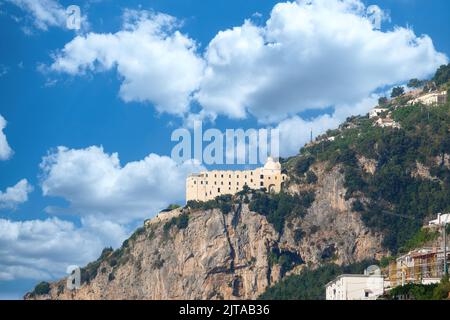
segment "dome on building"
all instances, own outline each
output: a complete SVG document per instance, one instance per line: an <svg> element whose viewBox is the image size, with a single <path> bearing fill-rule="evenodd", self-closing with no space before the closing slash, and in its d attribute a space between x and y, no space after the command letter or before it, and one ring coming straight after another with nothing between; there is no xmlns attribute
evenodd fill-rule
<svg viewBox="0 0 450 320"><path fill-rule="evenodd" d="M268 157L268 158L265 165L264 166L264 170L281 170L281 165L278 161L274 161L274 159L272 157Z"/></svg>

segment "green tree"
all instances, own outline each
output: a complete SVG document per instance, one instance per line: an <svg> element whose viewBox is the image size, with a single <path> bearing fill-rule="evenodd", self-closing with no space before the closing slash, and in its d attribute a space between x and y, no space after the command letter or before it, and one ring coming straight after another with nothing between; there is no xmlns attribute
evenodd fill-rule
<svg viewBox="0 0 450 320"><path fill-rule="evenodd" d="M386 97L380 97L378 100L378 104L379 106L383 106L387 105L388 101L388 98Z"/></svg>
<svg viewBox="0 0 450 320"><path fill-rule="evenodd" d="M407 86L410 88L418 88L423 86L424 85L424 81L419 80L415 78L413 79L412 79L408 82Z"/></svg>
<svg viewBox="0 0 450 320"><path fill-rule="evenodd" d="M394 87L392 90L391 95L392 98L398 97L404 94L404 92L405 92L403 87L399 86L398 87Z"/></svg>
<svg viewBox="0 0 450 320"><path fill-rule="evenodd" d="M49 293L50 291L50 285L48 282L42 281L44 282L40 282L34 289L34 294L39 295L45 295Z"/></svg>
<svg viewBox="0 0 450 320"><path fill-rule="evenodd" d="M308 184L315 184L318 180L317 176L316 175L313 171L308 171L306 175L306 180Z"/></svg>
<svg viewBox="0 0 450 320"><path fill-rule="evenodd" d="M438 86L447 83L450 79L450 64L446 64L448 65L443 65L437 70L435 75L433 78L433 80Z"/></svg>

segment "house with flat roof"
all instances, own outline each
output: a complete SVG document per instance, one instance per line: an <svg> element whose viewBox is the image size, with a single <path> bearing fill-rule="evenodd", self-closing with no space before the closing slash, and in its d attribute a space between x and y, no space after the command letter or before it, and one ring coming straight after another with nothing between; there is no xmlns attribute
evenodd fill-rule
<svg viewBox="0 0 450 320"><path fill-rule="evenodd" d="M429 106L433 105L446 103L447 99L447 93L446 91L442 91L440 92L432 92L418 97L409 101L408 103L411 104L421 103Z"/></svg>
<svg viewBox="0 0 450 320"><path fill-rule="evenodd" d="M384 277L380 274L342 274L326 285L326 300L375 300L384 293Z"/></svg>

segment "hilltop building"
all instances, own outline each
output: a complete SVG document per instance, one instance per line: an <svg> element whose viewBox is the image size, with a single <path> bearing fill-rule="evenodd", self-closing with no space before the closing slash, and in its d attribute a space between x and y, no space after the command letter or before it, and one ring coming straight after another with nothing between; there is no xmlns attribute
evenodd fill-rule
<svg viewBox="0 0 450 320"><path fill-rule="evenodd" d="M224 171L218 170L200 172L199 174L193 174L188 177L186 181L186 201L194 200L201 201L206 201L211 200L220 195L234 194L242 190L245 184L252 189L256 190L264 188L269 192L275 192L277 193L281 191L282 185L285 181L287 176L281 172L281 164L269 156L264 167L258 168L254 170L244 170L232 171L228 170Z"/></svg>
<svg viewBox="0 0 450 320"><path fill-rule="evenodd" d="M447 93L446 91L442 91L440 92L434 92L423 95L416 98L407 102L410 104L421 103L425 105L432 106L430 105L442 104L446 102L447 100Z"/></svg>

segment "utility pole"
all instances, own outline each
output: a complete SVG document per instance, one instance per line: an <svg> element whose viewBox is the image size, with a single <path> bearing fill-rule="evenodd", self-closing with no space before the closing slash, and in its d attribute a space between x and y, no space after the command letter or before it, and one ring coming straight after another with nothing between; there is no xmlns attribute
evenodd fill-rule
<svg viewBox="0 0 450 320"><path fill-rule="evenodd" d="M449 215L444 216L446 217L445 221L441 221L441 214L439 217L439 222L442 226L443 230L443 245L444 263L444 276L446 276L448 275L448 271L447 252L447 227L448 219Z"/></svg>
<svg viewBox="0 0 450 320"><path fill-rule="evenodd" d="M447 235L446 229L447 223L446 221L443 225L443 229L444 235L443 237L444 241L444 275L446 276L448 275L448 271L447 254L447 237L446 233Z"/></svg>

